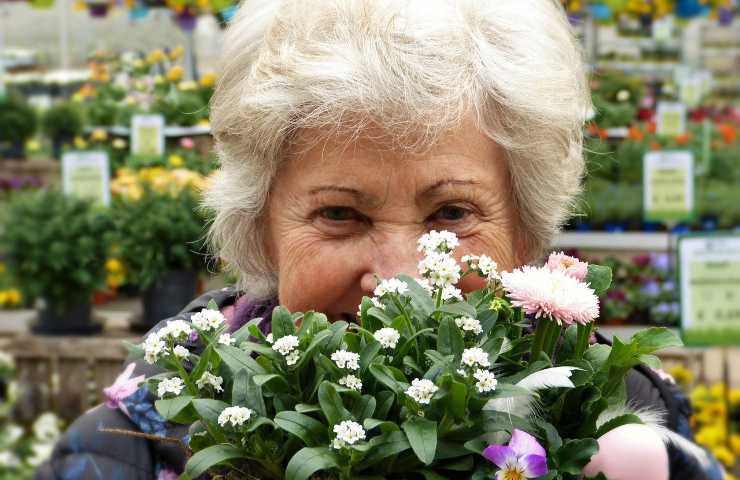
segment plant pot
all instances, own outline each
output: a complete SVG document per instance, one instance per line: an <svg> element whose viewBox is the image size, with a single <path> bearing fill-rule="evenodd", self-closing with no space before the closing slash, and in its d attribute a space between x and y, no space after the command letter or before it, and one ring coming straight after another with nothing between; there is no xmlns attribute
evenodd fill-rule
<svg viewBox="0 0 740 480"><path fill-rule="evenodd" d="M107 2L102 3L94 2L89 2L87 5L90 16L94 18L103 18L107 16L110 6Z"/></svg>
<svg viewBox="0 0 740 480"><path fill-rule="evenodd" d="M198 276L196 272L190 271L169 271L164 274L155 285L143 291L142 296L143 314L139 321L132 323L131 328L136 331L148 331L159 322L178 314L197 294Z"/></svg>
<svg viewBox="0 0 740 480"><path fill-rule="evenodd" d="M191 10L187 8L180 13L175 13L173 17L175 22L179 28L186 32L190 32L194 30L196 26L197 22L197 16Z"/></svg>
<svg viewBox="0 0 740 480"><path fill-rule="evenodd" d="M91 303L87 303L71 307L63 311L60 311L52 306L48 305L38 311L38 321L32 325L32 331L37 334L56 335L87 335L96 333L101 331L102 327L100 323L93 321L91 314Z"/></svg>
<svg viewBox="0 0 740 480"><path fill-rule="evenodd" d="M23 141L16 141L5 144L0 152L0 157L4 158L13 159L21 159L25 158L25 147Z"/></svg>
<svg viewBox="0 0 740 480"><path fill-rule="evenodd" d="M61 159L62 151L63 147L71 142L72 138L67 136L61 135L63 136L57 136L52 139L52 154L53 158L59 160Z"/></svg>

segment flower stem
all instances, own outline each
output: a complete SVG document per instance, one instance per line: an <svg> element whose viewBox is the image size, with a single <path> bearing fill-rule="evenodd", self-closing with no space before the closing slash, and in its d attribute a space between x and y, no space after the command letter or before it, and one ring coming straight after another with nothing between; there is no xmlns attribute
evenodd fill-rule
<svg viewBox="0 0 740 480"><path fill-rule="evenodd" d="M537 324L531 349L530 362L535 362L539 358L540 354L543 350L545 340L548 332L548 328L549 320L542 318L537 322Z"/></svg>
<svg viewBox="0 0 740 480"><path fill-rule="evenodd" d="M584 325L578 323L577 330L577 337L575 349L574 354L574 359L579 360L582 358L589 345L590 338L594 323L590 322Z"/></svg>
<svg viewBox="0 0 740 480"><path fill-rule="evenodd" d="M554 352L559 340L561 332L561 326L557 322L550 320L546 323L548 323L547 331L543 348L546 353L553 363Z"/></svg>

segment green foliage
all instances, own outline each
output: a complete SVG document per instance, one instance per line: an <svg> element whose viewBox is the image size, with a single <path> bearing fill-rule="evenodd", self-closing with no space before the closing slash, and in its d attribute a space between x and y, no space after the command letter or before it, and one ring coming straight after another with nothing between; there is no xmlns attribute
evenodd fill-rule
<svg viewBox="0 0 740 480"><path fill-rule="evenodd" d="M65 102L54 105L43 114L42 123L44 131L48 136L54 139L61 138L71 138L79 135L83 132L84 121L82 112L79 107L71 102Z"/></svg>
<svg viewBox="0 0 740 480"><path fill-rule="evenodd" d="M23 143L28 139L32 137L36 130L37 124L37 119L35 111L22 97L11 95L0 102L0 142L19 142Z"/></svg>
<svg viewBox="0 0 740 480"><path fill-rule="evenodd" d="M207 251L203 241L205 233L205 214L200 207L198 194L186 188L176 194L165 192L158 192L145 186L141 199L134 200L118 197L113 200L112 213L116 235L115 242L134 283L143 288L147 288L155 284L165 272L178 270L204 271L207 266L206 257Z"/></svg>
<svg viewBox="0 0 740 480"><path fill-rule="evenodd" d="M8 217L1 240L6 256L7 266L22 287L26 296L32 298L42 297L53 307L61 311L89 301L94 290L102 285L105 276L104 265L110 244L111 220L107 212L92 205L89 201L68 197L57 191L33 192L15 195L11 200Z"/></svg>

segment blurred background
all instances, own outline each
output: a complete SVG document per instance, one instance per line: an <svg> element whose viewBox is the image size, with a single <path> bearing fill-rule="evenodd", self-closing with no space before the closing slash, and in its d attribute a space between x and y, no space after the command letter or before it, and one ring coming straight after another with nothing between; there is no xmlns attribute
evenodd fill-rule
<svg viewBox="0 0 740 480"><path fill-rule="evenodd" d="M101 390L116 379L127 353L124 341L133 342L160 320L178 312L199 293L234 283L216 261L208 259L202 242L208 214L198 209L200 192L217 164L210 135L208 104L217 76L222 34L237 5L233 0L0 0L0 479L24 479L48 454L61 428L102 399ZM614 268L614 287L602 300L600 327L605 336L629 337L637 328L659 324L681 332L687 347L662 353L665 368L690 396L696 410L691 423L698 440L732 470L740 456L740 369L730 367L740 360L734 346L740 345L740 51L740 6L737 0L563 0L590 62L594 110L585 131L588 172L579 209L552 247Z"/></svg>

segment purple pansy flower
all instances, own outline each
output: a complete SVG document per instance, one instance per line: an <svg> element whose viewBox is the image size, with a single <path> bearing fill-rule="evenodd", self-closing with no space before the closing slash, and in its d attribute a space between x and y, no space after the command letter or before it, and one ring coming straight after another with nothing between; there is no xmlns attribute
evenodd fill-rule
<svg viewBox="0 0 740 480"><path fill-rule="evenodd" d="M483 456L500 468L496 475L496 480L521 480L543 476L548 473L547 459L545 450L532 435L518 429L514 429L508 445L489 445L483 452Z"/></svg>
<svg viewBox="0 0 740 480"><path fill-rule="evenodd" d="M120 374L112 385L103 390L106 400L106 406L112 409L120 408L129 417L128 411L122 400L128 397L137 391L139 385L145 380L145 376L141 375L133 378L131 376L135 368L135 363L130 363L124 371Z"/></svg>

